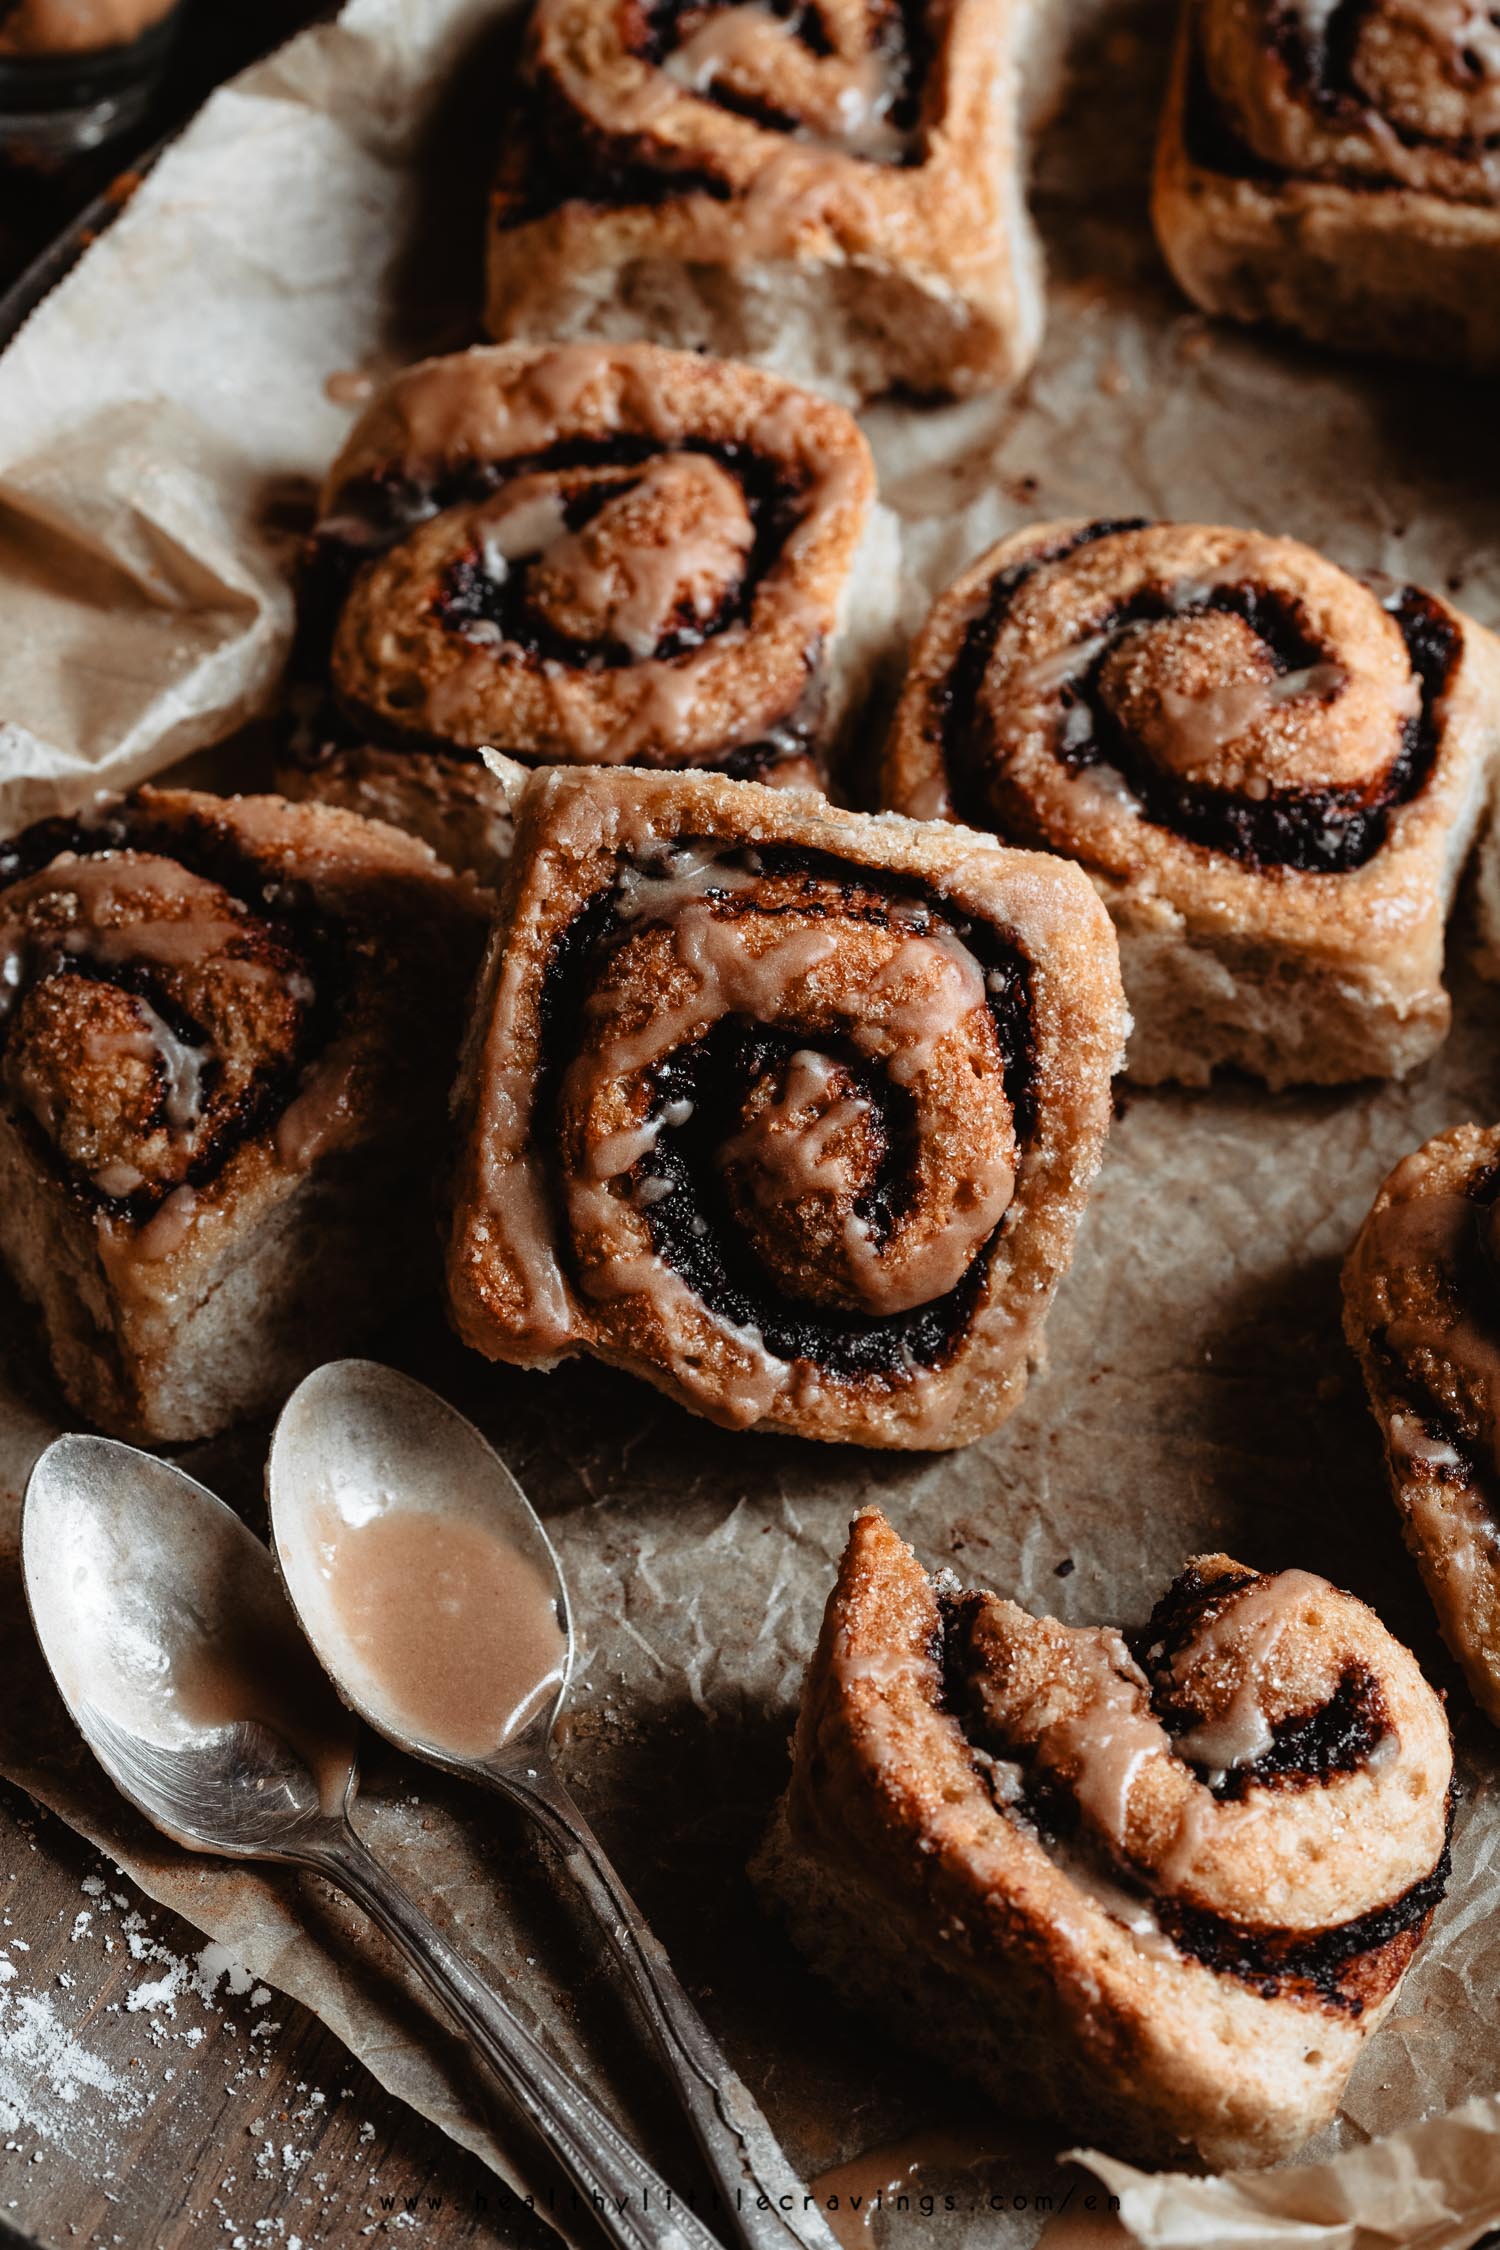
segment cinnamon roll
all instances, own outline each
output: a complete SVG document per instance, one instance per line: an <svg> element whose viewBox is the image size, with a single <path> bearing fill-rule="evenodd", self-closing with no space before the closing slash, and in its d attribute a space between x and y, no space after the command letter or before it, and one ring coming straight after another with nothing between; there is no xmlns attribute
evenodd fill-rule
<svg viewBox="0 0 1500 2250"><path fill-rule="evenodd" d="M845 411L764 373L649 347L483 348L406 369L361 418L329 475L306 582L303 669L329 678L337 707L284 778L289 793L339 801L413 828L454 864L492 876L509 847L509 813L477 754L483 746L546 763L701 765L786 785L817 786L895 616L899 560L893 521L875 502L874 468L863 435Z"/></svg>
<svg viewBox="0 0 1500 2250"><path fill-rule="evenodd" d="M1500 642L1442 600L1410 586L1365 584L1297 542L1232 529L1111 521L1043 524L1011 536L969 568L940 599L916 642L884 765L885 801L918 818L952 817L1079 860L1114 914L1134 1021L1130 1075L1203 1084L1217 1065L1236 1065L1276 1085L1404 1074L1446 1036L1451 1008L1441 981L1446 917L1476 825L1500 729Z"/></svg>
<svg viewBox="0 0 1500 2250"><path fill-rule="evenodd" d="M927 394L969 393L1014 381L1033 359L1043 318L1039 255L1024 201L1018 116L1022 56L1037 14L1028 0L827 0L813 7L760 0L658 0L622 9L608 0L535 0L490 223L486 325L494 337L642 337L764 363L849 399L901 387Z"/></svg>
<svg viewBox="0 0 1500 2250"><path fill-rule="evenodd" d="M430 1197L465 993L483 943L485 921L475 896L413 839L332 808L146 788L71 820L44 821L0 848L0 1258L39 1312L56 1375L73 1406L107 1431L159 1445L199 1439L276 1402L314 1363L353 1344L409 1290L431 1239Z"/></svg>
<svg viewBox="0 0 1500 2250"><path fill-rule="evenodd" d="M1384 1182L1346 1262L1343 1279L1345 1331L1363 1371L1403 1529L1436 1610L1440 1628L1482 1709L1500 1725L1500 1237L1500 1129L1463 1125L1437 1137L1403 1160Z"/></svg>
<svg viewBox="0 0 1500 2250"><path fill-rule="evenodd" d="M1491 780L1490 795L1475 857L1473 892L1476 941L1472 957L1481 974L1491 981L1500 981L1500 765L1496 767Z"/></svg>
<svg viewBox="0 0 1500 2250"><path fill-rule="evenodd" d="M804 1687L789 1787L753 1872L813 1965L849 1997L979 2084L1005 2109L1043 2110L1132 2155L1174 2163L1193 2150L1214 2166L1263 2165L1287 2156L1331 2119L1361 2046L1387 2013L1448 1881L1452 1754L1443 1708L1413 1659L1362 1603L1303 1570L1262 1575L1218 1554L1192 1560L1139 1633L1066 1625L927 1573L873 1508L856 1518Z"/></svg>
<svg viewBox="0 0 1500 2250"><path fill-rule="evenodd" d="M1154 221L1167 258L1185 291L1208 310L1244 320L1268 320L1321 342L1481 369L1500 367L1500 34L1487 10L1452 0L1369 0L1355 8L1289 0L1184 0L1173 77L1159 138L1154 197Z"/></svg>
<svg viewBox="0 0 1500 2250"><path fill-rule="evenodd" d="M1038 855L1002 852L974 835L837 812L813 799L707 776L550 771L530 781L458 1099L463 1137L447 1277L458 1333L487 1356L533 1367L585 1350L637 1374L717 1423L884 1446L955 1447L996 1426L1015 1408L1102 1149L1125 1024L1109 919L1078 872Z"/></svg>

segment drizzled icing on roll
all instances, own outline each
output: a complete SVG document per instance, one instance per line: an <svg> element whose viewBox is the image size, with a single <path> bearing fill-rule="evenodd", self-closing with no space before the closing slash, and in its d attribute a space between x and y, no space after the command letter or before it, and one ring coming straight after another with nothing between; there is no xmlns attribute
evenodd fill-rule
<svg viewBox="0 0 1500 2250"><path fill-rule="evenodd" d="M956 396L1012 382L1032 361L1041 327L1040 261L1023 196L1022 84L1029 14L1009 0L598 0L534 0L489 213L485 328L494 337L642 336L779 368L829 395L860 399L902 390Z"/></svg>
<svg viewBox="0 0 1500 2250"><path fill-rule="evenodd" d="M570 0L539 0L531 19L527 53L536 146L523 173L502 187L502 223L518 224L570 197L599 203L648 202L686 190L719 200L733 191L748 164L761 167L742 254L754 255L819 187L856 190L860 168L907 166L922 160L921 111L933 38L920 0L820 0L820 5L770 6L763 0L714 0L706 6L659 0L608 13Z"/></svg>
<svg viewBox="0 0 1500 2250"><path fill-rule="evenodd" d="M547 761L718 765L809 781L835 714L826 709L828 651L844 610L847 576L873 501L874 477L862 437L846 414L771 377L644 346L479 350L407 371L362 419L329 478L305 601L312 642L323 638L345 728L386 746L471 753L484 745Z"/></svg>
<svg viewBox="0 0 1500 2250"><path fill-rule="evenodd" d="M327 938L307 918L265 906L263 873L247 855L237 863L206 834L151 832L150 823L106 812L91 827L43 826L0 857L0 1081L74 1188L122 1218L143 1222L169 1198L215 1171L235 1147L293 1097L297 1073L318 1037L335 972Z"/></svg>
<svg viewBox="0 0 1500 2250"><path fill-rule="evenodd" d="M612 895L585 906L588 950L563 940L547 1005L573 1052L556 1079L555 1108L570 1244L581 1287L593 1298L628 1297L665 1340L684 1301L706 1304L737 1342L735 1377L714 1400L722 1419L754 1421L793 1368L800 1384L871 1378L890 1384L954 1348L987 1252L1012 1198L1026 1073L1025 964L999 934L975 931L918 888L875 885L855 867L763 847L748 853L689 847L625 865Z"/></svg>
<svg viewBox="0 0 1500 2250"><path fill-rule="evenodd" d="M505 636L499 616L518 577L531 634L639 659L692 646L712 630L726 604L736 599L754 541L752 514L743 488L708 455L673 453L647 463L638 474L625 470L568 480L540 476L515 480L477 519L477 556L453 568L443 594L445 615L461 614L466 594L473 608L468 637L500 644Z"/></svg>
<svg viewBox="0 0 1500 2250"><path fill-rule="evenodd" d="M533 780L521 805L514 875L462 1102L467 1121L449 1273L459 1332L491 1355L533 1364L581 1346L613 1356L716 1420L907 1444L956 1442L966 1386L979 1390L987 1427L1006 1410L1058 1274L1097 1158L1122 1026L1114 940L1085 879L1048 860L823 809L815 801L704 776L553 775Z"/></svg>
<svg viewBox="0 0 1500 2250"><path fill-rule="evenodd" d="M1193 2150L1216 2167L1282 2160L1333 2116L1365 2039L1388 2011L1448 1881L1453 1757L1442 1706L1413 1660L1363 1604L1304 1571L1262 1575L1219 1555L1191 1562L1141 1632L1064 1624L942 1574L934 1581L877 1509L854 1520L803 1689L788 1792L752 1871L772 1895L800 1946L839 1989L1008 2107L1020 2102L1168 2163Z"/></svg>
<svg viewBox="0 0 1500 2250"><path fill-rule="evenodd" d="M1362 1604L1306 1571L1261 1576L1221 1556L1193 1562L1139 1634L1064 1625L988 1593L939 1593L942 1655L924 1685L948 1725L960 1729L999 1819L1015 1826L1154 1958L1167 1950L1275 1993L1354 2015L1381 1993L1377 1955L1395 1944L1402 1965L1446 1883L1452 1761L1442 1709L1411 1658ZM879 1689L865 1630L832 1646L832 1676L863 1704Z"/></svg>
<svg viewBox="0 0 1500 2250"><path fill-rule="evenodd" d="M860 1319L907 1313L956 1289L1000 1223L1014 1188L1015 1137L1002 1038L980 962L928 901L859 899L833 870L777 869L756 853L754 866L701 860L632 891L630 920L583 1006L581 1050L561 1084L560 1113L585 1160L569 1186L569 1212L577 1238L613 1239L614 1182L636 1169L657 1250L667 1253L655 1294L669 1319L676 1202L689 1196L694 1161L674 1143L703 1106L692 1051L723 1027L754 1027L731 1035L738 1098L714 1120L709 1160L732 1215L720 1256L743 1259L792 1297ZM606 1292L638 1275L632 1243L604 1252L589 1285ZM613 1121L622 1113L641 1121L622 1131Z"/></svg>
<svg viewBox="0 0 1500 2250"><path fill-rule="evenodd" d="M899 17L860 5L775 11L760 0L742 0L707 11L659 5L647 13L647 53L673 85L714 101L730 111L852 156L900 162L910 147L910 129L897 120L911 117L911 55Z"/></svg>
<svg viewBox="0 0 1500 2250"><path fill-rule="evenodd" d="M1391 1903L1430 1877L1445 1850L1446 1801L1424 1770L1415 1785L1381 1687L1379 1657L1393 1645L1362 1607L1304 1571L1264 1578L1214 1557L1194 1565L1132 1651L1118 1633L1039 1620L989 1595L951 1606L948 1679L987 1749L1022 1764L1022 1797L1045 1832L1059 1824L1076 1849L1087 1845L1152 1896L1159 1917L1189 1951L1201 1950L1202 1916L1260 1934L1317 1933ZM1325 1842L1355 1818L1363 1839L1357 1868ZM1441 1715L1429 1697L1420 1744L1429 1748L1443 1738Z"/></svg>
<svg viewBox="0 0 1500 2250"><path fill-rule="evenodd" d="M897 738L897 796L912 812L951 813L1021 839L1069 849L1103 872L1127 874L1140 860L1139 820L1254 867L1334 874L1363 866L1383 845L1395 810L1421 793L1435 757L1443 694L1462 645L1452 614L1412 587L1383 596L1295 542L1232 530L1107 522L1057 529L992 568L982 561L941 601L918 647Z"/></svg>
<svg viewBox="0 0 1500 2250"><path fill-rule="evenodd" d="M0 845L0 1260L34 1311L58 1380L75 1412L111 1434L149 1445L190 1443L276 1406L313 1363L358 1349L411 1292L431 1244L429 1199L465 996L488 926L487 902L411 838L333 807L145 786L124 798L98 798L76 818L45 820Z"/></svg>
<svg viewBox="0 0 1500 2250"><path fill-rule="evenodd" d="M403 1119L386 1117L387 1081L457 1038L447 983L471 967L485 921L480 899L449 881L423 848L338 810L146 788L72 819L42 821L0 847L0 1106L28 1149L96 1222L109 1258L169 1259L210 1209L231 1209L240 1196L284 1197L326 1156L364 1146L384 1132L396 1145Z"/></svg>
<svg viewBox="0 0 1500 2250"><path fill-rule="evenodd" d="M1500 32L1489 10L1468 0L1378 0L1330 5L1324 0L1204 0L1199 17L1203 71L1224 118L1253 157L1288 174L1407 187L1455 201L1489 204L1500 187Z"/></svg>

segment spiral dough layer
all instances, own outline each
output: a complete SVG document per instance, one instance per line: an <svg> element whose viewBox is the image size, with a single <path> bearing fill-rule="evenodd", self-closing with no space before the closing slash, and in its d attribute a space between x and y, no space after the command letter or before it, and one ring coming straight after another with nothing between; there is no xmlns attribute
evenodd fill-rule
<svg viewBox="0 0 1500 2250"><path fill-rule="evenodd" d="M1397 185L1454 201L1493 205L1500 182L1500 31L1489 12L1464 0L1364 0L1327 7L1306 0L1206 0L1199 23L1206 82L1224 117L1248 150L1265 164L1300 177Z"/></svg>
<svg viewBox="0 0 1500 2250"><path fill-rule="evenodd" d="M1407 584L1374 588L1294 541L1228 528L1107 521L1036 526L994 548L943 594L918 638L885 761L885 801L917 817L954 817L1080 860L1116 913L1138 1034L1130 1060L1143 1077L1199 1076L1227 1061L1272 1079L1334 1080L1411 1067L1447 1028L1447 1002L1440 985L1443 923L1464 849L1476 823L1495 730L1493 692L1500 673L1492 640L1441 600Z"/></svg>
<svg viewBox="0 0 1500 2250"><path fill-rule="evenodd" d="M1438 745L1438 708L1461 638L1441 605L1409 586L1381 596L1296 542L1203 527L1102 522L1026 535L978 563L940 602L914 657L914 682L893 751L894 794L930 817L947 812L1053 848L1076 848L1103 871L1128 876L1141 859L1140 820L1253 867L1339 872L1365 864L1385 841L1392 809L1420 791Z"/></svg>
<svg viewBox="0 0 1500 2250"><path fill-rule="evenodd" d="M823 0L786 8L759 0L658 0L623 10L603 0L536 0L492 208L486 326L495 337L643 336L778 366L842 396L866 396L896 385L941 392L986 387L1018 375L1034 351L1041 311L1037 264L1019 180L1019 56L1029 12L1013 0Z"/></svg>
<svg viewBox="0 0 1500 2250"><path fill-rule="evenodd" d="M1500 364L1500 33L1493 11L1458 0L1185 0L1158 141L1152 201L1154 225L1169 263L1186 293L1209 312L1290 329L1322 344L1490 373Z"/></svg>
<svg viewBox="0 0 1500 2250"><path fill-rule="evenodd" d="M607 793L554 778L534 786L522 873L480 1067L452 1273L464 1333L501 1357L549 1357L585 1339L730 1425L770 1422L820 1435L885 1434L885 1442L955 1442L956 1398L977 1384L1007 1390L1017 1370L986 1368L982 1343L1017 1258L1054 1258L1048 1174L1056 1135L1075 1131L1074 1194L1092 1168L1119 1014L1107 933L1083 884L1065 878L1052 901L1046 863L1008 864L863 822L816 818L742 784L680 783L663 802L644 776ZM1080 1004L1100 1007L1085 1053L1059 1056L1052 997L1057 958L1076 948ZM1030 1244L1013 1249L1010 1234L1036 1200L1044 1206ZM948 888L952 867L964 860L982 910ZM550 935L544 947L531 919L545 897ZM575 862L583 833L593 833L586 879Z"/></svg>
<svg viewBox="0 0 1500 2250"><path fill-rule="evenodd" d="M210 831L126 809L83 826L48 822L0 851L0 1084L73 1192L116 1221L140 1227L184 1188L177 1210L185 1219L196 1187L222 1170L233 1153L269 1123L296 1159L311 1157L286 1121L301 1066L326 1036L343 975L333 936L312 913L258 912L242 894L260 891L258 871ZM167 1240L164 1226L147 1243Z"/></svg>
<svg viewBox="0 0 1500 2250"><path fill-rule="evenodd" d="M395 750L475 753L482 746L548 762L712 765L814 781L848 698L840 636L856 558L872 518L875 480L866 443L843 411L771 377L651 347L478 350L408 370L363 417L329 476L307 590L308 640L323 644L346 733Z"/></svg>
<svg viewBox="0 0 1500 2250"><path fill-rule="evenodd" d="M806 1685L787 1803L760 1866L800 1939L838 1980L890 2008L904 1989L923 1993L905 2025L1008 2102L1031 2077L1066 2122L1103 2126L1165 2156L1192 2146L1213 2163L1267 2162L1288 2153L1331 2116L1363 2039L1386 2011L1447 1882L1452 1756L1443 1709L1411 1658L1363 1605L1303 1571L1264 1577L1220 1556L1192 1562L1139 1634L1039 1620L994 1594L935 1588L883 1518L873 1510L857 1518ZM932 2007L929 1986L894 1967L915 1955L944 1980L944 2006Z"/></svg>
<svg viewBox="0 0 1500 2250"><path fill-rule="evenodd" d="M168 1443L203 1435L256 1408L342 1337L361 1335L404 1281L442 1112L441 1091L457 1042L457 997L480 949L481 906L410 839L329 808L145 789L71 821L44 821L0 848L0 1253L40 1309L54 1360L69 1397L102 1426Z"/></svg>

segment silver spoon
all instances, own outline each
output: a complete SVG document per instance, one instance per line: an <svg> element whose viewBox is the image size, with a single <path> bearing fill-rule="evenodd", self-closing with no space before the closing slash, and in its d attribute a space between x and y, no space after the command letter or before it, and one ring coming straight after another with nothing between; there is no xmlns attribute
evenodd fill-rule
<svg viewBox="0 0 1500 2250"><path fill-rule="evenodd" d="M450 1773L484 1783L520 1804L552 1839L630 1980L719 2191L722 2222L748 2250L836 2250L833 2235L794 2173L761 2112L716 2043L553 1765L549 1745L572 1671L574 1640L565 1584L548 1536L513 1475L475 1427L424 1385L373 1362L349 1360L322 1366L291 1395L275 1431L267 1468L272 1534L285 1583L310 1644L343 1694L372 1726L402 1749Z"/></svg>
<svg viewBox="0 0 1500 2250"><path fill-rule="evenodd" d="M26 1591L39 1642L75 1723L120 1791L173 1840L191 1850L284 1862L315 1870L354 1898L423 1979L553 2152L619 2250L718 2250L713 2239L603 2113L567 2075L363 1845L348 1819L356 1788L356 1725L305 1646L266 1548L221 1501L173 1465L109 1439L70 1434L49 1445L31 1473L24 1509L21 1553Z"/></svg>

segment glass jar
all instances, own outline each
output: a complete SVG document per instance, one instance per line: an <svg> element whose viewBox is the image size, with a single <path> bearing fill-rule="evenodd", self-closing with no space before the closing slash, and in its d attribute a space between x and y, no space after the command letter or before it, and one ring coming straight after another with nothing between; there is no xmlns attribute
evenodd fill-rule
<svg viewBox="0 0 1500 2250"><path fill-rule="evenodd" d="M183 0L10 0L0 0L0 148L12 154L52 161L96 147L139 122L160 79L182 11Z"/></svg>

